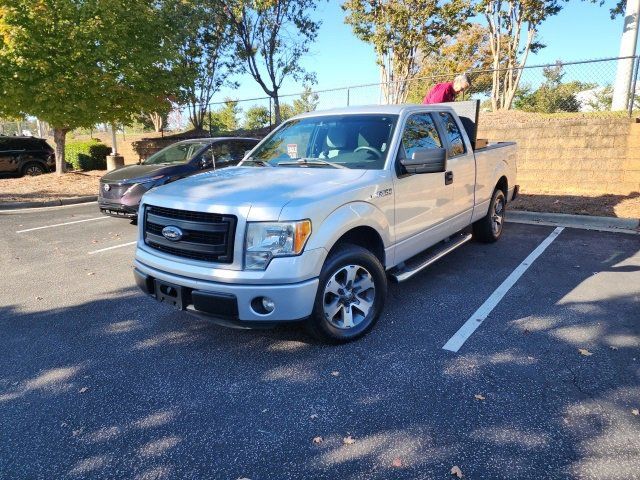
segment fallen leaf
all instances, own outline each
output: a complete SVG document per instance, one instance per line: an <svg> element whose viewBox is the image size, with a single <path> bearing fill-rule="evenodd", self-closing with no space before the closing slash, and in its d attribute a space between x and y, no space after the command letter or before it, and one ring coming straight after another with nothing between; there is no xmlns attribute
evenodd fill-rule
<svg viewBox="0 0 640 480"><path fill-rule="evenodd" d="M344 438L343 439L343 444L348 445L354 444L357 441L350 435Z"/></svg>
<svg viewBox="0 0 640 480"><path fill-rule="evenodd" d="M640 409L632 409L631 412L634 416L639 416L640 414Z"/></svg>
<svg viewBox="0 0 640 480"><path fill-rule="evenodd" d="M475 394L474 397L476 400L483 401L486 399L483 395L479 394Z"/></svg>
<svg viewBox="0 0 640 480"><path fill-rule="evenodd" d="M43 300L43 297L37 296L36 299L39 300Z"/></svg>
<svg viewBox="0 0 640 480"><path fill-rule="evenodd" d="M95 272L89 272L88 271L87 276L91 276L95 275Z"/></svg>
<svg viewBox="0 0 640 480"><path fill-rule="evenodd" d="M399 468L403 467L402 466L402 460L399 458L394 458L392 462L392 467Z"/></svg>
<svg viewBox="0 0 640 480"><path fill-rule="evenodd" d="M310 417L310 419L317 419L318 417L318 415L316 414L311 414Z"/></svg>
<svg viewBox="0 0 640 480"><path fill-rule="evenodd" d="M594 354L586 349L578 349L579 353L584 356L590 356Z"/></svg>
<svg viewBox="0 0 640 480"><path fill-rule="evenodd" d="M88 391L88 387L82 387L81 389L80 387L79 393L81 393L81 394L86 392Z"/></svg>
<svg viewBox="0 0 640 480"><path fill-rule="evenodd" d="M323 442L323 438L321 436L317 436L313 438L312 442L315 444L319 444Z"/></svg>
<svg viewBox="0 0 640 480"><path fill-rule="evenodd" d="M450 473L458 478L463 478L463 474L461 470L458 466L453 466L451 469Z"/></svg>
<svg viewBox="0 0 640 480"><path fill-rule="evenodd" d="M337 371L333 371L332 370L331 375L335 377L339 376L340 373Z"/></svg>

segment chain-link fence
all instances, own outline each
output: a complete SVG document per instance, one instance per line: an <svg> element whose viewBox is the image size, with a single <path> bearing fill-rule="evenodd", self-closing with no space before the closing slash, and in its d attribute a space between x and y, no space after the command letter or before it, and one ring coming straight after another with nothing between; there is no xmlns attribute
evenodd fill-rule
<svg viewBox="0 0 640 480"><path fill-rule="evenodd" d="M514 110L544 115L563 114L604 115L630 115L640 110L640 83L638 79L639 56L568 62L558 61L552 64L527 66L520 69L477 70L466 72L451 72L414 78L401 84L372 83L329 89L321 89L280 96L281 111L283 119L306 110L316 109L320 110L350 106L392 103L421 103L428 91L436 84L451 81L459 73L466 73L472 86L457 99L480 99L483 111ZM252 126L256 111L263 111L263 126L275 124L273 100L267 97L234 100L239 127ZM632 71L631 80L621 92L616 90L616 75L621 63ZM624 95L624 107L612 108L614 95ZM217 112L225 107L225 102L210 103L210 111Z"/></svg>
<svg viewBox="0 0 640 480"><path fill-rule="evenodd" d="M483 111L500 109L521 111L544 115L569 114L594 115L631 115L640 110L640 84L638 77L640 56L568 62L558 61L552 64L527 66L521 69L477 70L466 72L472 86L457 99L480 99ZM391 84L373 83L326 89L316 89L279 96L281 119L286 119L301 112L351 106L393 103L421 103L425 95L435 84L451 81L459 72L445 72ZM211 102L205 109L203 127L205 131L217 132L243 129L258 130L276 124L274 100L266 95L254 98L233 99L231 105L226 101ZM35 119L19 121L0 121L0 134L6 135L47 133ZM172 111L165 123L165 130L180 131L192 128L188 106L179 106ZM616 76L620 66L631 71L631 81L616 86ZM619 101L620 95L624 96L622 109Z"/></svg>

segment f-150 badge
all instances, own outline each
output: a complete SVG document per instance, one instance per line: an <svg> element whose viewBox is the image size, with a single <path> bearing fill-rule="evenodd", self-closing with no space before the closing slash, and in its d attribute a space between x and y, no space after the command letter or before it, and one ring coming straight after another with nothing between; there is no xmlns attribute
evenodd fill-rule
<svg viewBox="0 0 640 480"><path fill-rule="evenodd" d="M384 197L392 194L392 188L388 188L388 189L381 190L376 192L369 197L371 199Z"/></svg>

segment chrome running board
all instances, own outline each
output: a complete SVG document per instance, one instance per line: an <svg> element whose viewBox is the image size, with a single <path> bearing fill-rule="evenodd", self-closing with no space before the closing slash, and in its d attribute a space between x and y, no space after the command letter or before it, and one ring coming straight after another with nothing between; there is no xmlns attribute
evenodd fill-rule
<svg viewBox="0 0 640 480"><path fill-rule="evenodd" d="M463 233L452 237L447 241L442 242L431 248L409 259L399 266L392 269L389 273L391 279L398 283L402 282L407 280L443 257L454 250L463 245L472 239L472 234L468 233Z"/></svg>

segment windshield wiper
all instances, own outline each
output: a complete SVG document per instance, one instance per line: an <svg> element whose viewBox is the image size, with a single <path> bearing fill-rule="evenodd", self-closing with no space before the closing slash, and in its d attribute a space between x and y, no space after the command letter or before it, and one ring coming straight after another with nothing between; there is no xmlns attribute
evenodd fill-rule
<svg viewBox="0 0 640 480"><path fill-rule="evenodd" d="M347 167L341 165L321 159L315 158L306 158L301 158L293 159L290 161L284 161L278 162L278 166L294 165L307 166L330 166L334 168L338 168L343 169Z"/></svg>
<svg viewBox="0 0 640 480"><path fill-rule="evenodd" d="M244 164L244 162L249 162L253 163L262 167L272 167L274 166L265 161L252 158L253 157L249 157L240 163ZM243 166L245 165L241 165L239 166Z"/></svg>

